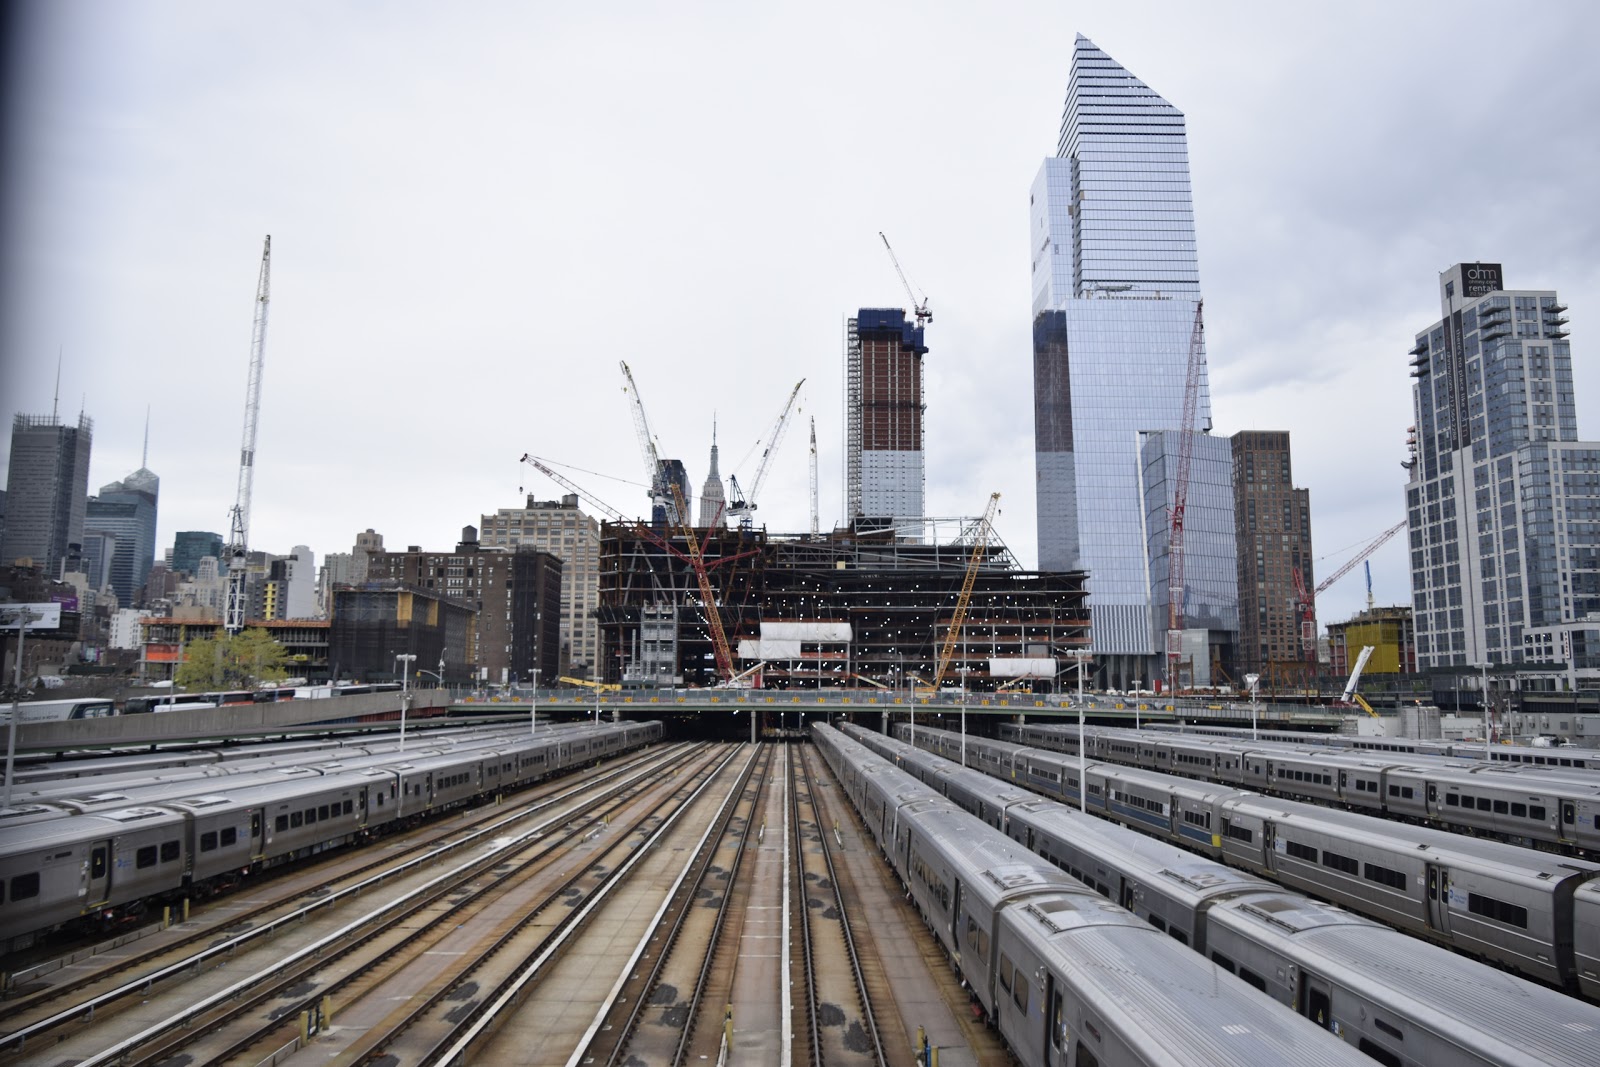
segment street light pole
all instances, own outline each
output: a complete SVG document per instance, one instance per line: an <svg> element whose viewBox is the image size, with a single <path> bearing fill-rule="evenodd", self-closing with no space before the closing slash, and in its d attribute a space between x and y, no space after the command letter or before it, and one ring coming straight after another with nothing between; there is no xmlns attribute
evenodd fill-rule
<svg viewBox="0 0 1600 1067"><path fill-rule="evenodd" d="M1257 714L1258 709L1257 700L1260 675L1256 673L1250 673L1243 676L1250 690L1252 714L1252 741L1258 740L1258 732L1257 727L1258 723Z"/></svg>
<svg viewBox="0 0 1600 1067"><path fill-rule="evenodd" d="M1489 664L1485 661L1479 664L1481 674L1480 695L1483 709L1485 738L1485 759L1492 759L1491 727L1487 683L1487 671Z"/></svg>
<svg viewBox="0 0 1600 1067"><path fill-rule="evenodd" d="M536 735L537 723L537 697L538 677L540 673L538 668L532 669L533 681L533 690L531 698L531 720L530 727L531 733Z"/></svg>
<svg viewBox="0 0 1600 1067"><path fill-rule="evenodd" d="M412 653L395 655L396 661L402 663L402 692L399 741L399 751L403 752L405 748L406 719L409 702L409 683L411 663L418 657Z"/></svg>

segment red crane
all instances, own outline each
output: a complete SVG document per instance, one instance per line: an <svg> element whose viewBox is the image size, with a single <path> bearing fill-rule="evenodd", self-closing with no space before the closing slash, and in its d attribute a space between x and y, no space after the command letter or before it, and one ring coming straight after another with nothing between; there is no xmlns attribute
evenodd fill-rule
<svg viewBox="0 0 1600 1067"><path fill-rule="evenodd" d="M1179 425L1180 439L1178 462L1175 478L1169 542L1169 613L1166 651L1168 692L1176 692L1182 648L1183 614L1185 587L1184 527L1187 492L1190 476L1198 401L1200 371L1204 364L1203 347L1203 302L1197 302L1188 355L1182 419Z"/></svg>
<svg viewBox="0 0 1600 1067"><path fill-rule="evenodd" d="M1293 574L1296 592L1297 607L1301 620L1303 649L1309 659L1314 657L1316 628L1314 613L1315 598L1369 557L1408 525L1406 520L1402 520L1376 537L1331 575L1316 586L1315 590L1308 593L1300 567L1294 568Z"/></svg>

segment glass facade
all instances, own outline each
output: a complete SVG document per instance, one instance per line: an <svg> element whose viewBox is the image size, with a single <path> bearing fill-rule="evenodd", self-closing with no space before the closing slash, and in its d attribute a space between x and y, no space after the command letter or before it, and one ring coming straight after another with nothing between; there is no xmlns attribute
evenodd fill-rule
<svg viewBox="0 0 1600 1067"><path fill-rule="evenodd" d="M1554 291L1506 291L1498 264L1456 264L1440 276L1444 318L1417 335L1410 353L1417 446L1406 491L1410 563L1419 668L1521 663L1527 658L1525 631L1582 619L1600 608L1600 443L1578 442L1566 309Z"/></svg>
<svg viewBox="0 0 1600 1067"><path fill-rule="evenodd" d="M1031 207L1038 537L1040 570L1087 570L1095 653L1146 657L1158 654L1166 617L1155 618L1141 442L1143 433L1180 427L1189 351L1198 313L1199 289L1183 114L1082 36L1077 37L1056 158L1046 159L1033 184ZM1231 510L1231 487L1211 497L1212 488L1195 480L1190 488L1189 507ZM1210 429L1209 391L1202 366L1195 431ZM1127 670L1148 672L1149 664L1128 664Z"/></svg>

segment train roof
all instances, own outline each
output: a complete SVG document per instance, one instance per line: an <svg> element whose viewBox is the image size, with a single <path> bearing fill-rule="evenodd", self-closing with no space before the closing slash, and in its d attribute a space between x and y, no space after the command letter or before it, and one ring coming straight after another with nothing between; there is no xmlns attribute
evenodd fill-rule
<svg viewBox="0 0 1600 1067"><path fill-rule="evenodd" d="M1015 842L996 833L975 832L976 817L956 808L924 810L915 816L915 825L931 838L946 842L959 842L958 847L948 847L941 851L964 890L983 900L991 911L1004 900L1045 891L1083 893L1087 892L1077 881Z"/></svg>
<svg viewBox="0 0 1600 1067"><path fill-rule="evenodd" d="M1212 912L1213 921L1223 927L1250 931L1252 940L1265 940L1304 969L1318 973L1366 998L1381 988L1383 1002L1408 1013L1410 1023L1425 1025L1437 1036L1499 1063L1510 1065L1593 1065L1600 1038L1600 1007L1409 936L1327 904L1282 892L1223 905Z"/></svg>
<svg viewBox="0 0 1600 1067"><path fill-rule="evenodd" d="M31 852L57 846L71 846L85 840L97 840L155 827L182 826L183 814L163 808L136 806L93 814L37 821L7 827L4 835L0 837L0 856Z"/></svg>

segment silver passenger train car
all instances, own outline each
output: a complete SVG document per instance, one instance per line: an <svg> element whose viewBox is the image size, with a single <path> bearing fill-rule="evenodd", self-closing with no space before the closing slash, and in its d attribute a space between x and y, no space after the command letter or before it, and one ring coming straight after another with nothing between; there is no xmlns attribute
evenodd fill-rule
<svg viewBox="0 0 1600 1067"><path fill-rule="evenodd" d="M1079 1065L1126 1067L1179 1063L1240 1067L1264 1065L1370 1064L1364 1056L1113 904L1099 898L894 765L826 725L813 724L814 737L874 837L943 944L958 946L952 961L1020 1062L1031 1067Z"/></svg>
<svg viewBox="0 0 1600 1067"><path fill-rule="evenodd" d="M1600 1008L1312 899L1049 799L1005 805L1006 834L1108 899L1118 901L1142 919L1380 1061L1417 1067L1435 1064L1575 1067L1594 1063L1595 1036L1600 1033ZM928 784L974 774L893 739L848 726L847 732ZM1012 745L968 739L968 759L1003 764ZM954 734L918 729L918 745L943 752L960 743ZM1011 783L991 779L989 789L996 798L1011 792Z"/></svg>

